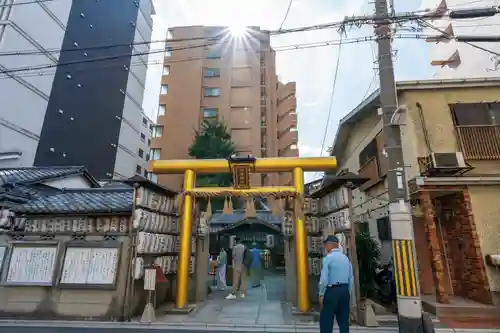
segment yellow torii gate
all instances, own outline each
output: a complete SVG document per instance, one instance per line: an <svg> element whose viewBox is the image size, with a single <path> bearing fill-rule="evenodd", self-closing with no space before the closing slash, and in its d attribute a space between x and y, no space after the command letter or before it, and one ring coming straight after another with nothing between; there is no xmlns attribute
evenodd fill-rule
<svg viewBox="0 0 500 333"><path fill-rule="evenodd" d="M227 159L187 160L161 160L153 162L152 171L156 174L184 174L183 199L181 214L180 237L180 248L177 278L176 308L185 308L188 304L188 279L192 228L193 198L200 194L210 193L214 195L257 196L263 193L272 194L288 193L300 198L304 197L304 172L310 172L333 171L336 167L336 157L294 158L285 157L281 158L256 158L249 156L233 156ZM310 309L308 289L307 237L304 218L300 214L296 214L295 237L296 241L297 275L297 308L304 313ZM250 176L252 172L259 173L293 172L293 186L267 187L250 187ZM229 173L233 174L234 187L211 187L195 188L196 174L206 174Z"/></svg>

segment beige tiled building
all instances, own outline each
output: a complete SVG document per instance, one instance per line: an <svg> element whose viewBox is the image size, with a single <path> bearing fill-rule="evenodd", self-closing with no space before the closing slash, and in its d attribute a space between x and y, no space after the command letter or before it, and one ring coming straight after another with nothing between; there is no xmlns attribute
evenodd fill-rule
<svg viewBox="0 0 500 333"><path fill-rule="evenodd" d="M189 159L188 148L194 138L194 130L200 128L203 120L222 119L227 123L240 155L252 154L257 157L298 156L297 141L295 83L282 84L276 78L275 53L270 46L270 34L256 27L249 27L243 37L233 37L227 27L190 26L171 28L169 32L162 79L161 83L157 125L153 132L150 155L150 159ZM270 185L286 184L292 180L286 175L256 175L252 183ZM163 175L158 177L158 183L174 189L180 189L182 177L174 175Z"/></svg>

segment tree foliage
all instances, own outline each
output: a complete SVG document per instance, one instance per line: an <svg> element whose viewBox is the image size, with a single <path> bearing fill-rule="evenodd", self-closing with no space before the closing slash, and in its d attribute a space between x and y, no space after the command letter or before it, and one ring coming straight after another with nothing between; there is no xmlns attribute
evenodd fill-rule
<svg viewBox="0 0 500 333"><path fill-rule="evenodd" d="M225 159L237 152L236 145L232 142L230 132L226 124L221 121L216 120L214 121L204 121L200 130L195 132L195 136L193 142L190 146L188 151L189 155L197 159ZM229 172L224 174L205 174L197 176L196 181L196 186L201 187L227 187L232 185L232 176ZM215 210L222 210L224 203L224 198L214 198L212 201L212 208ZM207 202L202 201L201 209L206 209Z"/></svg>
<svg viewBox="0 0 500 333"><path fill-rule="evenodd" d="M195 132L195 136L193 142L189 148L189 155L197 159L224 159L236 153L236 145L232 142L230 132L227 126L224 122L215 120L216 121L204 121L200 130ZM232 182L232 175L228 173L226 174L213 174L197 176L196 186L230 186Z"/></svg>
<svg viewBox="0 0 500 333"><path fill-rule="evenodd" d="M381 255L380 247L376 240L371 235L369 232L361 232L356 235L356 244L359 268L360 292L360 297L371 297L373 293L375 285L375 279L376 269L379 263Z"/></svg>

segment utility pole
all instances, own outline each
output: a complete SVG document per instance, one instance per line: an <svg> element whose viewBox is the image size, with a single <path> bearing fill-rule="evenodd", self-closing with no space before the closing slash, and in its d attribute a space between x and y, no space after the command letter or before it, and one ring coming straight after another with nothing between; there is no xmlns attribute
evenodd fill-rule
<svg viewBox="0 0 500 333"><path fill-rule="evenodd" d="M421 299L419 293L418 278L416 270L415 249L413 235L413 225L411 211L407 193L407 188L401 142L401 134L399 125L393 122L394 115L398 111L398 104L391 46L391 21L387 19L388 13L387 0L375 0L375 16L380 18L375 26L375 32L377 36L379 77L380 81L380 100L382 108L383 134L386 155L388 159L388 166L387 177L389 201L389 215L392 237L394 276L397 288L398 317L399 333L425 333Z"/></svg>

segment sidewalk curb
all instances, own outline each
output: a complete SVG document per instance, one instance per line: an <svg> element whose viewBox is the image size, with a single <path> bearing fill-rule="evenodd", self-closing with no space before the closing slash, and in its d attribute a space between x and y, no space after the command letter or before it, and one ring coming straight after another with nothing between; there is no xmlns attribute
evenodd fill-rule
<svg viewBox="0 0 500 333"><path fill-rule="evenodd" d="M273 325L254 324L250 325L224 324L215 324L184 322L173 322L169 323L163 322L144 323L136 322L113 322L91 321L53 321L31 320L0 320L0 327L12 326L25 327L60 327L83 328L108 328L137 329L192 331L211 331L266 332L286 333L290 332L299 333L317 333L319 329L318 324ZM398 327L361 327L355 326L350 328L350 331L356 333L368 333L377 332L398 333ZM500 333L500 329L454 329L440 328L435 330L438 333ZM335 328L334 332L339 331Z"/></svg>

